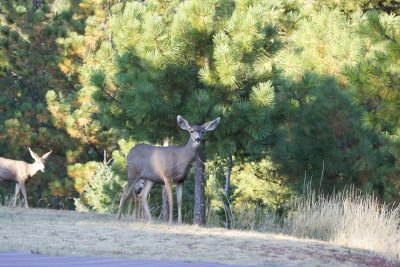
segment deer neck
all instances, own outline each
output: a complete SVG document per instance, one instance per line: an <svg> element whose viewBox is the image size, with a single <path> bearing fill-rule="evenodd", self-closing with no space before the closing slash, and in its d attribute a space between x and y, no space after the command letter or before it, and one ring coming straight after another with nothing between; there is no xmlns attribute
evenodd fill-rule
<svg viewBox="0 0 400 267"><path fill-rule="evenodd" d="M36 174L39 170L35 165L33 162L32 164L28 164L28 168L27 172L28 170L29 177L31 177Z"/></svg>
<svg viewBox="0 0 400 267"><path fill-rule="evenodd" d="M190 138L188 142L184 147L184 149L185 159L186 157L189 161L190 163L193 160L196 154L197 150L199 146L199 144L194 143Z"/></svg>

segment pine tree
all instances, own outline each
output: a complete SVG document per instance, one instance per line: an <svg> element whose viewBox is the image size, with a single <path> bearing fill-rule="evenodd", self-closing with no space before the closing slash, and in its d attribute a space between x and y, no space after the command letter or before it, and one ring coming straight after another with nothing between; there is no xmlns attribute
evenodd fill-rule
<svg viewBox="0 0 400 267"><path fill-rule="evenodd" d="M91 180L91 176L86 174L92 163L103 160L103 149L110 153L117 147L118 139L113 130L103 125L99 120L98 106L92 97L95 88L90 84L89 69L97 66L98 61L95 55L97 50L101 50L100 45L102 41L109 43L110 36L105 29L105 25L111 13L109 3L114 2L104 0L96 1L89 0L85 1L58 1L53 4L58 11L57 21L67 29L66 34L57 38L57 44L60 48L60 54L59 67L64 76L68 77L69 88L63 91L54 89L47 92L46 101L52 117L52 124L61 131L65 131L70 139L73 140L74 146L69 147L66 153L68 164L68 174L72 178L75 190L82 196L82 187L86 186ZM84 199L82 204L87 204Z"/></svg>
<svg viewBox="0 0 400 267"><path fill-rule="evenodd" d="M290 120L289 126L278 130L277 135L278 140L283 137L282 142L277 141L274 145L277 154L276 163L286 162L281 169L292 181L306 176L309 180L313 177L316 187L320 186L315 177L321 177L323 172L324 179L330 180L325 189L329 191L335 186L352 183L369 190L373 190L383 197L382 188L382 182L378 177L382 175L383 170L378 171L378 167L382 163L382 151L376 150L382 140L378 134L362 126L360 113L366 106L355 105L353 96L341 91L348 91L352 77L346 69L351 69L365 59L365 50L358 26L364 20L361 14L350 10L344 10L340 3L315 2L310 6L304 6L299 13L303 14L288 39L288 45L280 52L278 64L287 79L280 87L279 97L282 113L277 120L279 126L282 115L286 113L291 114L294 103L298 103L292 116L304 116L305 122L302 118L297 118L309 131L316 130L315 135L323 137L324 142L316 142L319 138L315 140L304 141L303 130L290 131L289 137L279 130L287 131L291 126L298 127L300 123ZM333 115L327 114L323 110L329 110L337 116L334 120L343 125L343 129L325 122ZM328 93L328 88L333 89L329 94L338 94L335 100L328 104L322 94ZM303 104L310 98L318 97L319 101L310 106ZM354 75L364 79L364 75L359 68L354 68ZM327 84L328 77L336 78L337 85ZM343 136L337 135L336 131L344 131L346 129L347 133L343 132ZM318 78L310 78L314 75L304 74L311 73L317 74ZM292 84L286 82L292 78L296 81ZM364 94L359 100L368 101ZM286 137L293 141L288 146ZM366 36L370 36L372 31L366 31ZM331 151L331 155L326 155L326 151ZM354 3L358 1L349 1L348 4ZM327 88L323 88L320 84L324 84ZM356 87L365 89L362 85ZM326 95L329 99L333 96ZM284 102L285 109L281 106ZM286 154L287 158L282 157Z"/></svg>
<svg viewBox="0 0 400 267"><path fill-rule="evenodd" d="M68 81L58 67L59 56L56 40L59 36L65 35L66 29L55 20L56 15L50 4L42 3L32 6L33 1L3 1L0 5L0 51L1 58L0 83L2 92L0 98L0 118L2 122L0 126L0 153L10 158L31 160L27 148L29 146L39 153L53 148L53 154L49 159L47 171L43 174L32 177L30 189L34 191L28 195L35 196L32 205L46 203L52 207L59 206L60 202L64 202L65 198L70 196L71 182L66 176L66 163L62 156L65 148L72 145L63 132L56 129L51 125L51 118L46 106L45 95L48 90L54 88L68 88Z"/></svg>
<svg viewBox="0 0 400 267"><path fill-rule="evenodd" d="M382 197L384 194L386 199L391 201L398 198L398 192L400 184L397 178L400 169L398 164L400 156L399 151L400 116L397 111L400 104L400 94L397 89L400 85L400 62L399 57L400 45L400 17L393 15L389 15L377 12L370 12L364 15L359 28L359 33L363 40L365 56L355 65L346 67L345 73L349 80L353 88L352 89L357 104L365 108L366 111L363 116L363 127L375 131L381 135L382 139L375 144L375 148L379 150L382 154L382 162L378 169L378 175L369 183L369 187L378 191Z"/></svg>
<svg viewBox="0 0 400 267"><path fill-rule="evenodd" d="M281 68L285 75L293 78L299 80L304 73L311 71L321 75L335 76L341 82L345 82L346 78L342 75L342 69L346 64L350 65L355 63L359 58L363 56L362 51L361 39L356 33L356 23L351 23L344 13L338 9L330 9L324 8L318 12L313 10L309 11L304 6L301 12L302 15L291 33L287 38L287 44L285 48L280 51L277 64ZM358 15L354 15L353 20L359 19Z"/></svg>
<svg viewBox="0 0 400 267"><path fill-rule="evenodd" d="M221 128L208 136L213 146L207 146L208 156L217 153L222 159L233 155L238 161L247 157L258 158L265 152L266 140L270 132L269 116L274 99L274 89L270 80L274 77L273 68L273 57L281 47L278 35L277 21L269 18L279 17L281 10L269 1L240 1L235 3L231 1L207 1L203 3L196 1L161 3L157 1L147 1L146 4L135 2L127 3L123 13L114 14L107 25L107 29L112 33L115 48L108 42L103 43L97 54L102 65L92 71L91 82L98 88L95 97L106 124L137 140L160 144L167 137L174 143L184 143L187 137L183 131L176 130L176 114L183 114L190 122L197 123L222 115ZM114 64L109 64L111 56Z"/></svg>
<svg viewBox="0 0 400 267"><path fill-rule="evenodd" d="M0 102L5 112L0 115L5 123L0 126L0 138L9 142L3 142L0 149L8 152L9 157L19 158L23 156L29 159L29 155L26 151L26 146L49 148L54 150L49 167L50 172L46 172L45 179L38 177L33 178L38 198L52 199L56 197L68 197L75 196L74 181L67 177L67 165L82 161L101 160L103 148L111 152L117 141L110 141L115 136L110 129L102 126L93 114L97 112L96 105L92 98L93 87L83 87L82 83L88 78L87 70L96 60L91 55L91 51L97 49L98 38L108 39L108 36L100 26L108 16L108 1L66 1L10 1L1 4L1 44L2 69L0 81L6 91L1 96Z"/></svg>
<svg viewBox="0 0 400 267"><path fill-rule="evenodd" d="M278 166L277 173L288 177L291 181L301 186L306 182L312 181L313 185L320 190L331 191L349 184L363 185L377 174L376 169L382 162L380 153L374 149L375 143L379 141L379 137L371 131L362 128L361 117L363 109L354 105L350 94L342 88L333 77L323 77L310 73L306 73L299 82L290 83L280 87L277 97L280 101L276 103L275 136L272 151L272 160Z"/></svg>

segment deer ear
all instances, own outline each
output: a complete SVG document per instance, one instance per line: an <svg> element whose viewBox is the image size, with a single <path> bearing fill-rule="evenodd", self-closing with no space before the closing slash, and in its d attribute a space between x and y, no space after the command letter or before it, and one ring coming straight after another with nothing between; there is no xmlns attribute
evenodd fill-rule
<svg viewBox="0 0 400 267"><path fill-rule="evenodd" d="M213 130L219 125L220 121L220 117L219 117L214 120L209 122L207 122L201 126L203 127L205 131L211 131Z"/></svg>
<svg viewBox="0 0 400 267"><path fill-rule="evenodd" d="M182 116L178 115L177 118L177 122L180 128L185 130L189 130L190 126L189 124Z"/></svg>
<svg viewBox="0 0 400 267"><path fill-rule="evenodd" d="M36 160L40 157L28 147L30 153L32 158Z"/></svg>
<svg viewBox="0 0 400 267"><path fill-rule="evenodd" d="M52 150L50 150L50 151L43 155L42 158L43 159L45 159L51 154Z"/></svg>

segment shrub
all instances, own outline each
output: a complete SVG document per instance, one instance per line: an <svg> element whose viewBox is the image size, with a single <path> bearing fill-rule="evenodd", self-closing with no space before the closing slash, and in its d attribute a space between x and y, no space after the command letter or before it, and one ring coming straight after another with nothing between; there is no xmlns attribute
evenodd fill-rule
<svg viewBox="0 0 400 267"><path fill-rule="evenodd" d="M81 198L75 199L76 210L81 211L93 211L102 213L115 211L118 205L118 197L121 190L123 181L112 171L111 167L105 163L97 163L97 167L94 175L89 178L86 183L81 194Z"/></svg>

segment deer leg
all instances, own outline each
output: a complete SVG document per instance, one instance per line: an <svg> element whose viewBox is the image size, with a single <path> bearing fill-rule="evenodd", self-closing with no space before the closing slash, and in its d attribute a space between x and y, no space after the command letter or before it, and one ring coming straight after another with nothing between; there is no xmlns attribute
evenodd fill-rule
<svg viewBox="0 0 400 267"><path fill-rule="evenodd" d="M152 220L151 216L150 209L147 199L148 194L154 183L152 181L148 180L147 180L141 192L141 198L144 211L148 220L150 221Z"/></svg>
<svg viewBox="0 0 400 267"><path fill-rule="evenodd" d="M27 195L25 187L25 184L23 183L20 184L21 191L23 195L25 202L25 207L28 209L29 208L28 203Z"/></svg>
<svg viewBox="0 0 400 267"><path fill-rule="evenodd" d="M129 184L129 181L124 188L124 189L120 202L117 215L117 219L120 219L121 217L122 210L126 200L130 195L133 188L133 185Z"/></svg>
<svg viewBox="0 0 400 267"><path fill-rule="evenodd" d="M129 217L132 213L133 206L134 200L134 194L131 194L130 200L129 202L128 213L127 213Z"/></svg>
<svg viewBox="0 0 400 267"><path fill-rule="evenodd" d="M176 185L176 195L177 199L178 215L178 224L182 224L182 214L181 210L182 206L182 197L183 187L183 183L180 183Z"/></svg>
<svg viewBox="0 0 400 267"><path fill-rule="evenodd" d="M172 224L173 222L173 202L172 187L172 183L167 181L165 183L165 188L167 192L169 204L169 224Z"/></svg>
<svg viewBox="0 0 400 267"><path fill-rule="evenodd" d="M16 183L15 193L14 197L13 206L11 207L15 208L16 206L17 201L20 191L20 187L19 183Z"/></svg>
<svg viewBox="0 0 400 267"><path fill-rule="evenodd" d="M138 201L138 195L134 192L132 192L130 200L130 205L128 213L130 216L131 214L133 218L136 219L138 218L136 209L136 205Z"/></svg>

